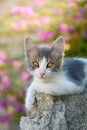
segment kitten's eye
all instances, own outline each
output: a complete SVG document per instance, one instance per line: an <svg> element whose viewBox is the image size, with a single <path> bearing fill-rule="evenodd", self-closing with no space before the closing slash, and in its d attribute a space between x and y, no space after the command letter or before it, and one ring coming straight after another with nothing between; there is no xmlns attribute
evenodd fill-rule
<svg viewBox="0 0 87 130"><path fill-rule="evenodd" d="M34 67L39 67L39 63L35 61L33 63Z"/></svg>
<svg viewBox="0 0 87 130"><path fill-rule="evenodd" d="M47 65L47 68L51 68L55 65L54 64L53 62L49 62Z"/></svg>

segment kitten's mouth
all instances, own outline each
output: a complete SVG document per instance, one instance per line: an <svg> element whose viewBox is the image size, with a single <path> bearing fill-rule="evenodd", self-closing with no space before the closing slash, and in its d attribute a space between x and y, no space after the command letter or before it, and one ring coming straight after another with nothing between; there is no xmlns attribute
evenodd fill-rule
<svg viewBox="0 0 87 130"><path fill-rule="evenodd" d="M41 76L40 74L40 78L42 79L46 77L45 76Z"/></svg>
<svg viewBox="0 0 87 130"><path fill-rule="evenodd" d="M44 72L40 72L40 78L44 78L45 77L45 73Z"/></svg>

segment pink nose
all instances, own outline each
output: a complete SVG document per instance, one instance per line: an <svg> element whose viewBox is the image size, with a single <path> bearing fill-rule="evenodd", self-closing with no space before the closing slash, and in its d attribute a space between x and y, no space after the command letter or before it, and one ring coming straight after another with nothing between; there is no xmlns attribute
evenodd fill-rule
<svg viewBox="0 0 87 130"><path fill-rule="evenodd" d="M45 72L40 72L40 76L43 77L45 74Z"/></svg>

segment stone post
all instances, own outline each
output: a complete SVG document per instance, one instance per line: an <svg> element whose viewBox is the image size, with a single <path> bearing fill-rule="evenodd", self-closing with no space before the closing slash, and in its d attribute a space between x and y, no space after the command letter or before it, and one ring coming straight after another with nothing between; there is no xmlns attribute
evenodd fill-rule
<svg viewBox="0 0 87 130"><path fill-rule="evenodd" d="M87 91L83 93L78 95L65 96L55 97L57 96L52 96L44 94L37 94L36 97L37 103L36 107L33 108L31 112L27 112L27 116L23 117L21 117L20 124L20 126L21 130L87 130Z"/></svg>

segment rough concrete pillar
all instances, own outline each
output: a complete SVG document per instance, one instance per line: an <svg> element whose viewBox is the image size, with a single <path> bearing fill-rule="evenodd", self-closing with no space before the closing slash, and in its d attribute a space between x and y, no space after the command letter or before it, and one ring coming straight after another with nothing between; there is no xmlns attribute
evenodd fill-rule
<svg viewBox="0 0 87 130"><path fill-rule="evenodd" d="M36 95L37 103L36 107L33 108L31 112L27 112L27 116L23 117L21 117L20 124L20 126L21 130L87 130L87 91L83 93L78 95L66 96L55 97L53 96L42 94L38 94Z"/></svg>

